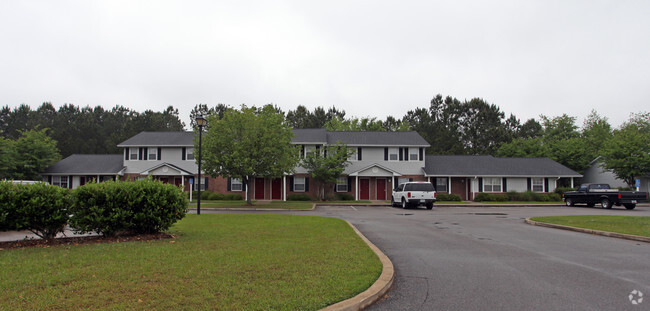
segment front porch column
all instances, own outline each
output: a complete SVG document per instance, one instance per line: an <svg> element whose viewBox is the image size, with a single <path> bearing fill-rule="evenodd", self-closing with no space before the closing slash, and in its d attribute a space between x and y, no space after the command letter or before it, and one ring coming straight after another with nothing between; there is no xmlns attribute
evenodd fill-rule
<svg viewBox="0 0 650 311"><path fill-rule="evenodd" d="M355 180L355 200L358 201L359 199L359 179L357 175L355 178L356 182Z"/></svg>
<svg viewBox="0 0 650 311"><path fill-rule="evenodd" d="M182 185L182 186L183 192L185 188L184 185L185 176L181 175Z"/></svg>
<svg viewBox="0 0 650 311"><path fill-rule="evenodd" d="M285 201L286 201L286 175L283 175L282 188L282 200Z"/></svg>
<svg viewBox="0 0 650 311"><path fill-rule="evenodd" d="M449 194L453 193L451 192L452 190L451 185L452 185L451 181L451 177L448 177L448 192Z"/></svg>

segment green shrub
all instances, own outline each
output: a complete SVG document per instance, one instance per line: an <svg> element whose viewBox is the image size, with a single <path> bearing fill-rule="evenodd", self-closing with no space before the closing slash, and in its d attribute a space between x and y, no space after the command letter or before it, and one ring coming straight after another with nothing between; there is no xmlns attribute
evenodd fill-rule
<svg viewBox="0 0 650 311"><path fill-rule="evenodd" d="M243 200L243 196L240 194L228 193L230 194L224 194L223 199L224 200L230 200L232 201Z"/></svg>
<svg viewBox="0 0 650 311"><path fill-rule="evenodd" d="M440 201L454 201L459 202L461 201L461 197L458 195L454 194L442 193L438 193L437 196L437 200Z"/></svg>
<svg viewBox="0 0 650 311"><path fill-rule="evenodd" d="M212 197L211 195L211 200L223 200L225 199L225 195L222 193L214 193Z"/></svg>
<svg viewBox="0 0 650 311"><path fill-rule="evenodd" d="M311 197L307 194L298 194L294 193L287 196L287 200L290 201L311 201Z"/></svg>
<svg viewBox="0 0 650 311"><path fill-rule="evenodd" d="M554 193L550 193L546 195L549 197L549 201L553 202L562 201L562 198L560 194Z"/></svg>
<svg viewBox="0 0 650 311"><path fill-rule="evenodd" d="M561 195L567 192L573 191L577 190L575 188L565 187L559 187L554 190L554 193Z"/></svg>
<svg viewBox="0 0 650 311"><path fill-rule="evenodd" d="M78 233L96 232L106 236L113 236L124 233L154 233L166 230L178 220L182 219L186 213L188 201L181 189L173 185L147 179L133 182L115 182L111 181L98 184L92 183L77 188L74 192L74 203L71 208L72 216L70 220L70 226Z"/></svg>
<svg viewBox="0 0 650 311"><path fill-rule="evenodd" d="M211 195L212 195L212 192L207 190L203 191L201 191L201 199L204 200L209 200Z"/></svg>
<svg viewBox="0 0 650 311"><path fill-rule="evenodd" d="M18 185L14 184L9 181L2 181L0 184L0 230L28 230L42 238L47 239L54 238L59 233L63 232L66 224L69 218L68 211L71 201L69 194L69 190L61 187L49 185L45 183L39 183L28 185Z"/></svg>
<svg viewBox="0 0 650 311"><path fill-rule="evenodd" d="M488 201L492 201L491 196L489 193L485 193L484 192L477 194L474 199L474 201L481 202Z"/></svg>
<svg viewBox="0 0 650 311"><path fill-rule="evenodd" d="M336 193L334 196L334 200L339 201L352 201L355 199L353 195L346 193Z"/></svg>

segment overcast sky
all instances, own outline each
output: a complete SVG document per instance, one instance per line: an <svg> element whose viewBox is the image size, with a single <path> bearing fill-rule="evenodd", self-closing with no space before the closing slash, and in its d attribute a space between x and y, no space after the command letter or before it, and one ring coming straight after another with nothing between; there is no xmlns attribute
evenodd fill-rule
<svg viewBox="0 0 650 311"><path fill-rule="evenodd" d="M579 1L568 0L458 1L332 1L132 1L58 1L2 0L0 6L0 105L14 107L24 103L36 108L48 100L57 108L66 103L110 108L121 105L140 111L148 109L160 111L171 105L179 109L182 120L189 125L189 112L196 104L261 105L273 102L287 112L302 104L309 108L334 106L347 112L347 116L402 117L408 110L428 106L432 97L438 93L464 100L479 97L524 121L541 115L554 116L564 113L577 117L577 125L593 108L616 126L627 120L632 112L650 111L650 0Z"/></svg>

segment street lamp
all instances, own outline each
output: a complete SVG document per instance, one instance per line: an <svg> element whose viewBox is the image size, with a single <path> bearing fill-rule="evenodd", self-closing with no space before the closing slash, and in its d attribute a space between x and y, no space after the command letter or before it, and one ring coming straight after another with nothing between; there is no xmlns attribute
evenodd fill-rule
<svg viewBox="0 0 650 311"><path fill-rule="evenodd" d="M197 182L198 187L197 210L197 215L200 215L201 199L201 166L202 156L201 158L202 152L202 129L207 123L207 119L206 119L201 115L200 115L196 117L195 121L199 128L199 143L198 166L198 184Z"/></svg>

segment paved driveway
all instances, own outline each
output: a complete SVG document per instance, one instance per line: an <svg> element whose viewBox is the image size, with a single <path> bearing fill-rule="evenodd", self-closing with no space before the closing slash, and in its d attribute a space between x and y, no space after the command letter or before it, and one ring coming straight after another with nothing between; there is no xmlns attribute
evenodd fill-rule
<svg viewBox="0 0 650 311"><path fill-rule="evenodd" d="M373 306L369 310L650 310L650 244L528 225L522 222L525 217L549 215L601 214L650 216L649 207L638 207L633 212L622 209L607 210L576 207L437 207L432 210L405 210L387 207L320 207L314 212L305 213L342 218L351 222L392 259L396 269L396 281L387 298ZM633 305L627 296L634 290L642 291L647 298L639 305Z"/></svg>

